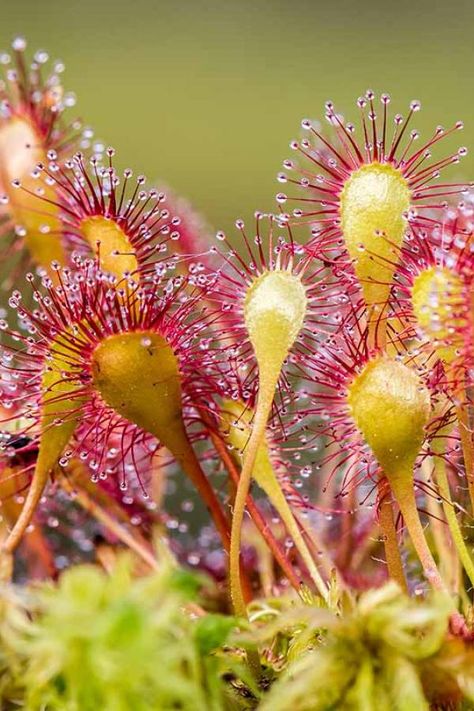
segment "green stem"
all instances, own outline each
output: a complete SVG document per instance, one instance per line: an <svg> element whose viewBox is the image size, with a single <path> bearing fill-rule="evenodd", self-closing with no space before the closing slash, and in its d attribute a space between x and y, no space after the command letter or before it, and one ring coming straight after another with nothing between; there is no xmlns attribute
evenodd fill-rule
<svg viewBox="0 0 474 711"><path fill-rule="evenodd" d="M436 482L441 496L443 500L442 504L444 512L450 531L453 542L463 566L470 580L472 585L474 585L474 564L466 546L458 520L456 515L451 497L445 462L442 458L438 457L435 463L435 472Z"/></svg>
<svg viewBox="0 0 474 711"><path fill-rule="evenodd" d="M242 593L240 577L240 565L241 532L246 503L256 458L265 436L267 424L279 375L279 372L263 377L261 373L259 397L256 408L252 432L247 445L235 499L231 531L230 558L230 588L232 600L236 614L242 617L246 617L246 607ZM281 516L316 586L324 599L328 601L328 590L301 535L300 531L281 489L277 484L272 489L270 499Z"/></svg>
<svg viewBox="0 0 474 711"><path fill-rule="evenodd" d="M379 523L383 538L385 554L389 577L398 583L402 590L407 592L407 586L405 578L396 529L393 514L393 504L390 491L387 491L381 479L378 484L379 500Z"/></svg>
<svg viewBox="0 0 474 711"><path fill-rule="evenodd" d="M231 540L229 523L223 511L221 504L216 494L203 470L186 433L183 422L180 421L168 429L166 440L162 441L182 467L185 473L195 486L210 513L221 539L225 552L230 552ZM243 579L243 598L251 599L252 591L250 582L245 575L239 558L239 581Z"/></svg>
<svg viewBox="0 0 474 711"><path fill-rule="evenodd" d="M441 503L433 496L427 496L426 503L427 510L431 518L430 525L438 561L439 568L442 576L447 582L449 589L459 596L460 574L461 568L459 558L450 535L449 527L447 527L444 519L444 515ZM426 459L422 468L426 468L427 461ZM428 475L431 478L431 469Z"/></svg>
<svg viewBox="0 0 474 711"><path fill-rule="evenodd" d="M246 501L249 492L253 469L258 450L265 433L267 418L271 405L267 407L260 406L261 398L259 398L259 403L256 410L254 425L247 447L237 489L233 510L230 545L230 558L229 569L231 597L236 615L245 618L247 614L245 601L242 592L240 574L240 563L241 533Z"/></svg>
<svg viewBox="0 0 474 711"><path fill-rule="evenodd" d="M49 418L45 417L43 424L45 428L42 434L35 469L27 495L21 511L13 527L1 548L2 553L6 555L12 555L20 543L25 532L31 522L47 483L50 475L57 463L64 449L67 445L75 429L77 421L72 419L63 423L59 426L50 425Z"/></svg>
<svg viewBox="0 0 474 711"><path fill-rule="evenodd" d="M474 511L474 447L472 439L472 434L470 430L468 413L466 407L460 406L456 408L456 414L459 425L459 431L468 487L472 510Z"/></svg>
<svg viewBox="0 0 474 711"><path fill-rule="evenodd" d="M37 466L22 509L13 527L2 546L2 553L8 555L12 555L20 543L26 530L31 522L45 488L50 473L50 469L39 468Z"/></svg>
<svg viewBox="0 0 474 711"><path fill-rule="evenodd" d="M264 517L256 505L251 496L247 496L247 508L252 519L260 534L279 565L296 591L300 593L300 582L278 541L273 534L268 522ZM219 434L214 431L211 424L208 431L216 450L223 462L236 487L238 486L240 474L231 455L229 453L224 441ZM205 414L201 413L205 422L209 424L209 420L206 420Z"/></svg>
<svg viewBox="0 0 474 711"><path fill-rule="evenodd" d="M424 532L419 516L411 475L408 477L403 476L391 478L390 483L392 490L404 519L405 524L417 554L420 560L425 576L435 590L440 591L449 595L449 592L445 583L441 576L425 537Z"/></svg>
<svg viewBox="0 0 474 711"><path fill-rule="evenodd" d="M294 544L309 572L311 577L324 600L328 603L328 589L326 584L322 577L307 546L297 522L275 476L273 482L268 482L264 489L273 505L280 516L286 528L292 539Z"/></svg>

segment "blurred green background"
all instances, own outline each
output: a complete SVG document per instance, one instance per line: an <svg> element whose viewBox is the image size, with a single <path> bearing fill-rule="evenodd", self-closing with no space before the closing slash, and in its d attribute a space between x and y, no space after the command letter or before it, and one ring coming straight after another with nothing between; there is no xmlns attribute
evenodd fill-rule
<svg viewBox="0 0 474 711"><path fill-rule="evenodd" d="M66 62L65 86L78 94L78 112L95 130L97 136L117 149L119 163L146 173L150 179L161 178L192 201L214 227L228 229L237 217L251 215L255 209L272 209L273 195L279 190L275 176L288 152L288 140L300 134L300 118L322 116L325 100L332 98L347 119L356 115L355 99L368 88L392 94L392 108L404 112L410 99L421 99L423 109L414 123L428 134L434 124L448 125L461 117L465 122L465 133L456 135L456 142L472 147L474 135L472 78L474 9L473 1L452 2L401 0L397 2L334 0L246 0L226 2L215 0L79 0L0 0L0 45L5 48L16 33L28 37L30 51L42 47ZM472 174L472 156L461 163L464 176Z"/></svg>

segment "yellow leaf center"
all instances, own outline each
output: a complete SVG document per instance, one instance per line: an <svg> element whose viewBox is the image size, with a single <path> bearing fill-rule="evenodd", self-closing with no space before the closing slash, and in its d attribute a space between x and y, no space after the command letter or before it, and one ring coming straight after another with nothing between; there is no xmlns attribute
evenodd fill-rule
<svg viewBox="0 0 474 711"><path fill-rule="evenodd" d="M307 298L304 285L298 276L286 270L265 271L254 280L247 292L244 304L244 312L245 324L259 365L261 382L266 377L265 373L277 373L277 379L283 363L294 343L303 325L307 306Z"/></svg>
<svg viewBox="0 0 474 711"><path fill-rule="evenodd" d="M134 250L127 236L120 226L113 220L100 215L84 218L81 223L81 232L95 253L100 255L100 263L101 269L114 275L120 280L127 273L132 273L136 272L138 265Z"/></svg>
<svg viewBox="0 0 474 711"><path fill-rule="evenodd" d="M431 267L421 272L415 279L411 292L413 312L422 331L437 347L439 356L447 362L452 362L456 356L456 349L462 347L463 341L462 330L466 323L467 306L465 302L463 281L458 275L448 268L444 267Z"/></svg>
<svg viewBox="0 0 474 711"><path fill-rule="evenodd" d="M430 394L418 376L412 369L400 362L387 357L381 356L370 361L351 383L347 400L351 414L356 425L387 477L396 479L406 476L411 476L416 459L420 451L424 438L424 431L430 417Z"/></svg>
<svg viewBox="0 0 474 711"><path fill-rule="evenodd" d="M365 299L369 306L383 304L388 297L391 281L398 259L397 248L401 248L406 228L404 214L410 207L411 193L407 182L399 170L392 166L373 162L354 171L346 182L340 196L340 208L341 226L347 249L355 264L356 273L361 283Z"/></svg>
<svg viewBox="0 0 474 711"><path fill-rule="evenodd" d="M171 450L175 449L174 444L181 441L183 434L181 384L178 361L172 349L162 336L153 332L142 331L119 334L107 337L96 348L92 357L93 384L105 402L124 418L153 435Z"/></svg>

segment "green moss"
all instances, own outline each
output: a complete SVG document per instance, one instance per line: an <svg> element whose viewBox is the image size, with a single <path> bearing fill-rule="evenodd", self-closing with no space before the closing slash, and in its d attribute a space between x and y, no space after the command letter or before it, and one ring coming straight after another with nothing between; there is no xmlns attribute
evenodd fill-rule
<svg viewBox="0 0 474 711"><path fill-rule="evenodd" d="M2 642L0 653L1 674L0 681L4 701L14 698L18 679L22 679L22 687L17 694L23 706L30 711L146 711L179 709L193 711L217 711L236 708L230 687L222 678L231 667L225 658L214 653L217 646L223 645L234 620L216 615L200 617L190 603L200 582L188 573L179 571L166 564L160 572L144 578L133 579L128 559L124 557L110 576L94 566L79 566L64 572L57 586L45 585L36 590L33 619L29 620L19 603L11 604L7 596L3 597Z"/></svg>
<svg viewBox="0 0 474 711"><path fill-rule="evenodd" d="M25 691L24 684L24 676L27 660L21 649L21 642L29 629L30 625L25 598L14 587L5 585L0 588L0 708L5 710L22 706Z"/></svg>
<svg viewBox="0 0 474 711"><path fill-rule="evenodd" d="M353 608L337 615L309 601L305 604L295 598L254 603L247 631L234 633L234 617L204 613L195 603L200 580L166 563L159 572L143 578L133 578L128 558L122 558L110 576L94 566L76 566L63 574L58 585L47 584L22 590L7 585L0 590L0 708L5 711L22 708L32 711L237 711L256 709L263 711L428 711L432 709L474 709L474 649L449 634L449 609L442 595L420 600L407 597L393 584L363 594ZM257 685L244 665L244 648L259 647L265 672Z"/></svg>
<svg viewBox="0 0 474 711"><path fill-rule="evenodd" d="M259 708L263 711L286 711L291 708L300 711L326 711L330 710L353 711L428 711L432 708L458 709L462 699L468 704L474 700L473 652L459 639L451 638L448 633L449 607L442 596L434 596L426 601L418 601L403 594L395 584L391 583L382 588L364 593L353 611L340 616L315 608L300 611L298 625L298 610L292 609L270 624L267 632L273 640L277 632L285 631L288 637L290 662ZM265 627L257 633L259 641L265 640ZM291 648L299 650L297 655L291 655Z"/></svg>

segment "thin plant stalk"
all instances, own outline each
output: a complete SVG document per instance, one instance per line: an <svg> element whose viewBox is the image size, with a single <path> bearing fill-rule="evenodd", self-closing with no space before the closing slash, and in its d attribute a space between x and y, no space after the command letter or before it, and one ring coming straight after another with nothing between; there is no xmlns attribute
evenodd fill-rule
<svg viewBox="0 0 474 711"><path fill-rule="evenodd" d="M439 564L441 574L448 583L451 590L459 595L460 573L461 567L457 551L454 545L444 518L442 503L433 496L427 496L426 503L427 511L430 517L430 526Z"/></svg>
<svg viewBox="0 0 474 711"><path fill-rule="evenodd" d="M471 506L474 512L474 445L472 437L472 433L469 424L468 414L466 408L460 406L456 408L456 414L459 425L459 432L461 441L461 445L466 473L466 477L471 504Z"/></svg>
<svg viewBox="0 0 474 711"><path fill-rule="evenodd" d="M455 511L453 502L451 496L445 461L441 457L437 457L435 463L435 478L442 501L443 509L453 542L465 571L469 578L474 587L474 564L467 548Z"/></svg>
<svg viewBox="0 0 474 711"><path fill-rule="evenodd" d="M247 507L250 515L260 533L281 569L285 574L293 588L299 593L301 590L301 582L290 563L286 557L284 552L270 529L269 525L256 505L250 494L247 498ZM212 428L209 428L209 434L218 454L232 479L235 485L238 486L240 475L234 461L228 451L224 441Z"/></svg>
<svg viewBox="0 0 474 711"><path fill-rule="evenodd" d="M384 484L383 480L379 480L378 486L379 498L379 515L378 519L382 535L385 554L389 577L398 583L402 590L407 591L407 585L405 577L393 512L393 503L391 495Z"/></svg>
<svg viewBox="0 0 474 711"><path fill-rule="evenodd" d="M240 573L240 563L241 531L247 498L252 477L253 469L259 448L264 438L276 386L280 374L278 370L277 377L261 378L259 396L255 414L252 433L249 439L245 453L234 505L231 532L230 557L230 585L232 601L237 615L246 617L246 607L241 588ZM306 545L292 514L290 520L284 522L319 592L325 601L328 602L328 589Z"/></svg>
<svg viewBox="0 0 474 711"><path fill-rule="evenodd" d="M446 584L441 575L428 545L420 519L415 497L413 486L407 486L408 477L400 484L400 480L392 478L390 485L398 504L404 520L407 529L416 552L420 560L423 570L425 576L434 589L449 595Z"/></svg>

